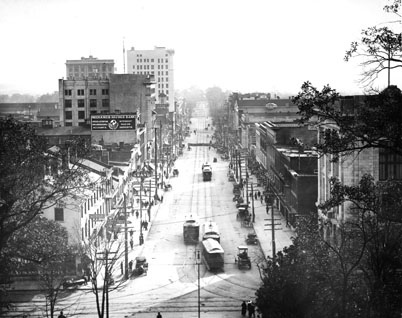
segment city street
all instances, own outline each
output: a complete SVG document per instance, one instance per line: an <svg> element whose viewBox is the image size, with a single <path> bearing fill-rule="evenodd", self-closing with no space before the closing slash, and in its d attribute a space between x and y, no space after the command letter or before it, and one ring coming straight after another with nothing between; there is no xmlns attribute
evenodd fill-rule
<svg viewBox="0 0 402 318"><path fill-rule="evenodd" d="M174 168L179 169L179 176L173 177L171 173L167 182L173 186L169 191L158 190L159 194L163 194L163 201L153 207L150 228L144 232L145 244L140 246L136 240L133 249L129 249L129 260L134 260L136 256L145 256L149 264L148 274L123 282L122 287L109 293L109 317L155 317L159 311L166 317L198 317L198 267L195 256L201 245L185 245L183 239L183 224L186 216L193 215L198 216L201 224L211 220L218 224L221 234L221 244L224 250L224 272L210 273L202 263L200 267L200 312L203 317L241 317L240 308L241 301L253 299L261 281L258 266L266 256L271 255L271 233L266 226L268 216L265 205L258 200L254 201L255 215L254 227L242 227L240 222L236 219L237 210L233 201L232 184L227 177L229 161L221 159L213 147L194 145L198 144L208 144L213 134L211 121L207 115L203 106L195 110L190 127L191 135L184 140L186 145L182 155L176 160ZM95 298L88 285L79 287L74 293L62 294L56 306L57 310L64 310L68 317L97 317ZM237 254L237 246L244 245L248 233L256 233L260 239L260 245L249 245L249 254L252 264L251 269L238 269L235 259ZM39 294L28 302L20 304L25 312L30 311L30 317L40 316L38 309L43 308L44 298ZM283 225L277 232L277 250L290 243L291 231ZM213 173L211 181L203 182L201 170L202 164L207 162L211 164ZM139 219L129 216L135 228L139 229ZM122 276L117 269L114 273L115 281L123 280ZM275 218L280 219L279 213L275 212ZM192 144L190 151L187 147L188 143ZM256 177L250 176L251 181Z"/></svg>

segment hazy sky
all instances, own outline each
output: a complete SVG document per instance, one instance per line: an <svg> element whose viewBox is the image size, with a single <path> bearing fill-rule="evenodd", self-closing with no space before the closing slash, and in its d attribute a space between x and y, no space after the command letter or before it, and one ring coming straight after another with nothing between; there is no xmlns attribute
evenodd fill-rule
<svg viewBox="0 0 402 318"><path fill-rule="evenodd" d="M215 85L227 90L245 93L253 91L298 93L303 82L308 80L318 87L328 84L342 93L362 93L357 83L361 69L356 61L345 63L343 57L351 42L358 40L362 29L389 21L397 20L396 16L383 11L383 7L389 0L175 0L0 0L0 94L22 93L39 94L50 93L58 90L58 79L65 77L65 62L69 59L78 59L91 55L100 59L114 59L117 73L123 73L123 38L126 48L152 49L158 45L175 50L174 63L175 89L182 89L194 86L204 89ZM383 88L386 84L385 78L377 84Z"/></svg>

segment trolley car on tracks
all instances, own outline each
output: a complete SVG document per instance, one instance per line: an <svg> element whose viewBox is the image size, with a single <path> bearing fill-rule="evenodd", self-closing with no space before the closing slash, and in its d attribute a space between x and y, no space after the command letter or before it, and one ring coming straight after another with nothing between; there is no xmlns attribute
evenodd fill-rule
<svg viewBox="0 0 402 318"><path fill-rule="evenodd" d="M209 238L210 239L203 240L202 243L202 259L204 263L209 271L219 271L224 269L224 251L220 244L216 240Z"/></svg>
<svg viewBox="0 0 402 318"><path fill-rule="evenodd" d="M205 240L210 238L215 240L218 242L220 242L220 234L218 226L215 222L212 222L211 220L202 225L202 240Z"/></svg>
<svg viewBox="0 0 402 318"><path fill-rule="evenodd" d="M183 226L183 235L184 243L189 244L194 244L198 243L199 239L199 231L200 225L197 217L194 217L191 215L186 218L184 223Z"/></svg>

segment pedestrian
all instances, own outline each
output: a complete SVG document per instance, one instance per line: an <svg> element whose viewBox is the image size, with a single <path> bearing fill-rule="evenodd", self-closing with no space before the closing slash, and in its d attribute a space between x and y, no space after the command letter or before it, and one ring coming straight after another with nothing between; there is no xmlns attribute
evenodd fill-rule
<svg viewBox="0 0 402 318"><path fill-rule="evenodd" d="M257 199L257 191L254 195L254 198Z"/></svg>
<svg viewBox="0 0 402 318"><path fill-rule="evenodd" d="M131 259L129 263L129 267L130 273L132 271L133 263L133 262Z"/></svg>
<svg viewBox="0 0 402 318"><path fill-rule="evenodd" d="M263 201L263 197L265 196L261 195L260 200L262 205Z"/></svg>
<svg viewBox="0 0 402 318"><path fill-rule="evenodd" d="M259 190L258 192L258 197L262 196L261 195L261 192Z"/></svg>
<svg viewBox="0 0 402 318"><path fill-rule="evenodd" d="M139 215L139 211L138 210L134 213L136 213L136 217L138 220Z"/></svg>
<svg viewBox="0 0 402 318"><path fill-rule="evenodd" d="M160 312L159 311L156 317L157 318L162 318L162 316Z"/></svg>
<svg viewBox="0 0 402 318"><path fill-rule="evenodd" d="M133 250L133 239L131 238L130 242L131 250Z"/></svg>
<svg viewBox="0 0 402 318"><path fill-rule="evenodd" d="M143 235L141 232L139 239L140 246L141 245L143 245L144 241Z"/></svg>
<svg viewBox="0 0 402 318"><path fill-rule="evenodd" d="M245 316L247 311L247 305L245 301L243 301L241 305L241 312L242 316Z"/></svg>
<svg viewBox="0 0 402 318"><path fill-rule="evenodd" d="M250 318L254 317L255 318L255 309L254 304L251 302L253 301L249 301L247 306L248 312L248 314L249 318Z"/></svg>
<svg viewBox="0 0 402 318"><path fill-rule="evenodd" d="M163 195L161 195L161 200L160 200L163 204Z"/></svg>
<svg viewBox="0 0 402 318"><path fill-rule="evenodd" d="M121 271L121 275L123 275L123 262L121 262L120 265Z"/></svg>
<svg viewBox="0 0 402 318"><path fill-rule="evenodd" d="M145 219L144 224L144 229L147 230L148 228L148 223Z"/></svg>
<svg viewBox="0 0 402 318"><path fill-rule="evenodd" d="M63 313L63 311L60 311L60 313L58 317L59 318L66 318L66 317Z"/></svg>

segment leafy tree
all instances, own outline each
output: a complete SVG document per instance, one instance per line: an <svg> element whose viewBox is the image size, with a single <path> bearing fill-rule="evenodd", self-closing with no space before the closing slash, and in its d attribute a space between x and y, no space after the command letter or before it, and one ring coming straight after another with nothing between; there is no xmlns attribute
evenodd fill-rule
<svg viewBox="0 0 402 318"><path fill-rule="evenodd" d="M357 235L353 235L353 246L357 245L365 248L359 250L363 252L362 256L355 265L362 279L356 288L363 291L367 296L366 306L359 305L361 311L368 317L397 317L400 313L400 305L402 298L402 289L395 286L401 286L401 279L398 273L402 270L401 253L401 243L402 217L400 213L402 205L401 197L402 191L401 182L397 180L391 180L375 182L372 176L365 174L357 185L343 185L336 179L331 179L331 198L319 207L325 212L342 204L350 205L349 215L352 219L346 224L340 224L352 228ZM402 152L402 121L402 97L401 92L396 86L390 86L376 96L362 96L359 103L348 104L343 102L336 91L327 86L320 92L308 82L302 86L302 91L294 100L299 107L303 122L314 120L319 125L332 124L331 128L326 128L317 147L319 153L327 155L333 155L334 161L341 160L348 156L353 156L366 149L376 149L400 156ZM351 277L357 275L352 272Z"/></svg>
<svg viewBox="0 0 402 318"><path fill-rule="evenodd" d="M365 149L377 148L386 149L402 155L402 126L401 122L402 116L402 94L399 88L395 86L390 86L377 95L369 96L361 96L360 102L350 106L346 103L342 103L340 95L328 85L320 91L309 82L305 82L302 86L302 91L292 100L298 105L302 123L313 121L319 126L329 123L333 124L338 128L330 129L326 129L320 143L316 145L320 153L335 155L335 160L341 156L348 156L360 152Z"/></svg>
<svg viewBox="0 0 402 318"><path fill-rule="evenodd" d="M364 254L365 246L365 241L358 239L362 234L358 227L351 223L340 227L338 241L329 241L324 239L318 225L316 216L312 215L300 220L297 229L297 235L293 240L293 244L282 252L278 252L275 261L269 260L263 281L263 285L257 292L257 305L266 317L366 317L360 314L362 305L368 299L362 299L362 295L367 295L364 291L364 285L359 284L359 265Z"/></svg>
<svg viewBox="0 0 402 318"><path fill-rule="evenodd" d="M74 261L76 252L73 247L68 245L68 234L66 229L58 223L40 216L36 216L29 224L13 233L9 243L14 255L11 261L15 263L15 267L16 271L24 271L24 268L30 267L33 270L38 273L40 285L46 296L46 311L48 315L53 318L57 301L63 285L65 275L70 272L75 273L75 265Z"/></svg>
<svg viewBox="0 0 402 318"><path fill-rule="evenodd" d="M22 123L10 118L0 120L0 253L0 261L3 271L3 277L7 276L6 270L11 268L9 256L14 254L9 242L14 233L25 227L47 208L51 207L58 203L78 189L92 186L86 170L80 167L81 159L88 154L83 140L73 140L64 147L50 147L45 137L37 136L33 128L26 123Z"/></svg>

